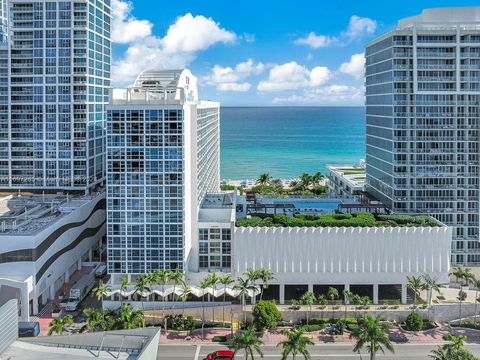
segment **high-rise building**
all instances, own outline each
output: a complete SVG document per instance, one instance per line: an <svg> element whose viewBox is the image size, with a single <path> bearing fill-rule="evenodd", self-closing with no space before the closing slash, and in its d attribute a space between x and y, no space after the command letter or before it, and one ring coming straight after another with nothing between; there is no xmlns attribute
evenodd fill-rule
<svg viewBox="0 0 480 360"><path fill-rule="evenodd" d="M366 124L367 128L366 145L366 189L397 213L426 213L453 227L452 262L461 265L480 265L479 227L480 93L480 7L425 9L420 15L400 20L396 28L368 43L366 47Z"/></svg>
<svg viewBox="0 0 480 360"><path fill-rule="evenodd" d="M149 70L140 74L132 87L124 90L113 90L111 103L107 109L107 220L108 266L109 273L140 274L159 268L186 270L188 262L196 262L198 257L192 256L192 250L198 247L197 225L199 208L207 192L219 191L219 103L199 101L196 78L187 70L157 71Z"/></svg>
<svg viewBox="0 0 480 360"><path fill-rule="evenodd" d="M110 33L111 15L110 0L29 1L23 0L7 0L1 2L0 27L0 189L59 190L78 190L87 192L104 180L105 136L105 108L108 103L110 80L111 52Z"/></svg>

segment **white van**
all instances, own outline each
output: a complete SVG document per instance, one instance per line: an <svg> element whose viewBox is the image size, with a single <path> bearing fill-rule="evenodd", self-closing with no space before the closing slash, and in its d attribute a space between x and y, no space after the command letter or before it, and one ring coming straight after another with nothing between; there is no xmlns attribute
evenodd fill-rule
<svg viewBox="0 0 480 360"><path fill-rule="evenodd" d="M106 275L107 271L107 265L103 263L101 263L95 268L95 272L94 270L95 277L100 278Z"/></svg>

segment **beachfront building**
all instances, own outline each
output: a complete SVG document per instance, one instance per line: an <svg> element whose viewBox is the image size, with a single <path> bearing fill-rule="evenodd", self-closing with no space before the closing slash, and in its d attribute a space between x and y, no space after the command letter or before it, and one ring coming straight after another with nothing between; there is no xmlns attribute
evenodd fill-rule
<svg viewBox="0 0 480 360"><path fill-rule="evenodd" d="M198 257L192 254L198 248L197 223L199 207L208 192L218 192L220 185L219 162L219 103L200 101L198 97L197 80L189 70L173 70L163 71L149 70L141 73L131 88L120 90L113 90L111 103L108 107L107 148L108 230L108 271L112 274L114 283L123 274L141 274L157 269L177 269L184 272L189 265L197 267Z"/></svg>
<svg viewBox="0 0 480 360"><path fill-rule="evenodd" d="M352 214L322 215L327 209L318 213L319 222L302 222L296 213L308 213L308 209L300 209L291 204L289 199L278 199L267 204L264 199L257 199L257 205L264 205L268 213L246 215L245 211L239 210L239 205L245 206L244 196L236 196L234 192L208 193L200 206L197 227L198 245L193 246L191 253L199 263L190 262L186 272L186 281L192 288L191 301L200 301L205 293L220 299L225 292L230 301L240 293L231 284L225 288L219 285L217 289L199 287L201 281L215 271L218 275L230 274L236 279L244 276L244 272L251 269L269 269L274 275L263 295L263 299L273 299L282 304L297 300L307 291L313 291L316 296L325 295L330 287L335 287L341 295L344 288L359 295L367 296L375 303L388 301L406 303L410 298L407 289L407 276L429 275L440 283L449 283L451 229L428 216L415 217L384 215L375 215L370 213ZM116 307L121 300L149 309L156 307L153 300L160 301L165 297L168 302L174 289L177 295L181 295L181 289L172 283L166 285L154 284L141 296L136 292L134 282L122 291L118 283L113 283L112 290L104 301L105 307ZM251 302L259 298L259 292L248 291ZM315 207L319 209L322 205L321 199ZM261 220L267 215L272 220ZM309 214L309 219L314 219L315 215ZM280 221L274 224L276 216Z"/></svg>
<svg viewBox="0 0 480 360"><path fill-rule="evenodd" d="M0 305L11 299L17 299L22 320L27 322L31 315L35 315L51 300L62 291L63 286L77 270L81 270L85 262L93 263L94 252L97 258L102 251L106 227L105 214L105 191L76 196L59 194L49 195L31 195L13 194L0 198Z"/></svg>
<svg viewBox="0 0 480 360"><path fill-rule="evenodd" d="M46 1L2 0L0 8L0 189L57 190L75 190L87 192L104 182L105 132L105 107L108 102L110 82L111 51L110 34L111 13L110 0Z"/></svg>
<svg viewBox="0 0 480 360"><path fill-rule="evenodd" d="M338 198L349 199L355 198L365 191L365 179L366 175L364 166L327 166L328 173L327 174L327 183L330 194Z"/></svg>
<svg viewBox="0 0 480 360"><path fill-rule="evenodd" d="M480 265L479 219L480 187L479 159L480 97L480 7L425 9L420 15L400 20L396 29L380 36L366 45L366 190L397 213L422 213L432 215L443 223L453 227L452 260L454 264L471 266Z"/></svg>

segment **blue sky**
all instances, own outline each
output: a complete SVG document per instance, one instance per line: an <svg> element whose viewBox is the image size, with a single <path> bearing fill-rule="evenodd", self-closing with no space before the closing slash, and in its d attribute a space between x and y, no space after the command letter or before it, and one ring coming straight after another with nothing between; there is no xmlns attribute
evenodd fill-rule
<svg viewBox="0 0 480 360"><path fill-rule="evenodd" d="M130 2L123 0L113 0L113 85L121 87L129 85L138 72L146 68L175 68L188 67L199 79L201 98L220 101L224 105L362 105L364 100L362 71L364 44L376 36L394 27L398 19L419 14L425 7L472 6L478 5L478 1L368 1L303 1L263 0L251 1L135 0Z"/></svg>

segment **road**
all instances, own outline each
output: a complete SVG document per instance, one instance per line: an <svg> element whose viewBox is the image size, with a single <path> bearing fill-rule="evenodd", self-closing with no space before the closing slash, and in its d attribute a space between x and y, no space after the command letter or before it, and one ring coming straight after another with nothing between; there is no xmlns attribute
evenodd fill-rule
<svg viewBox="0 0 480 360"><path fill-rule="evenodd" d="M157 359L162 360L203 360L207 354L223 347L220 346L208 345L160 345L158 349L158 354ZM419 360L423 359L427 360L430 350L437 348L437 345L425 344L399 344L395 346L395 354L387 353L383 356L380 352L376 358L386 360L408 360ZM359 355L352 352L353 345L348 344L321 344L310 348L310 353L313 359L331 360L350 359L360 359ZM264 359L281 359L280 353L280 349L273 346L263 346ZM468 344L467 349L475 355L480 357L480 344ZM368 355L364 352L361 357L365 360L368 360ZM238 354L237 359L244 359L243 352ZM260 356L254 357L260 359Z"/></svg>

